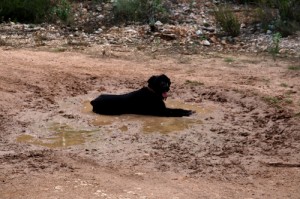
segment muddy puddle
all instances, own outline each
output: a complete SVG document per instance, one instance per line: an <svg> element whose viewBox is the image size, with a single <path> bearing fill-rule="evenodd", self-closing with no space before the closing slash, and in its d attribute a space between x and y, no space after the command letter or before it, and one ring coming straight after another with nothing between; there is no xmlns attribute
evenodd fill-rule
<svg viewBox="0 0 300 199"><path fill-rule="evenodd" d="M196 115L189 117L157 117L153 116L131 115L111 116L99 115L95 114L95 119L91 121L91 125L102 127L117 124L122 124L117 128L122 131L128 131L130 128L130 124L137 122L141 125L141 132L146 133L156 133L154 132L163 133L169 133L181 131L185 130L194 125L202 124L201 115L204 116L212 112L212 109L206 109L201 107L194 104L189 104L180 102L173 100L169 100L166 104L168 108L180 108L192 110L196 111ZM92 107L89 102L84 102L84 106L83 111L85 113L92 113Z"/></svg>
<svg viewBox="0 0 300 199"><path fill-rule="evenodd" d="M84 114L93 114L93 118L89 123L96 128L92 130L86 130L74 127L68 124L55 123L49 124L44 129L34 128L33 132L48 132L46 133L41 133L40 136L36 136L29 134L24 134L17 137L16 141L20 143L24 143L51 148L62 148L77 145L82 145L89 142L97 142L98 136L92 136L96 133L102 132L109 133L113 131L126 132L159 133L163 134L180 132L196 125L202 125L202 121L201 118L203 118L210 114L213 110L212 108L203 108L194 104L190 104L180 102L173 100L168 100L167 107L188 109L196 111L196 114L190 117L157 117L151 116L131 115L111 116L99 115L92 112L92 107L88 101L84 102L81 112ZM50 136L43 136L45 134Z"/></svg>
<svg viewBox="0 0 300 199"><path fill-rule="evenodd" d="M79 130L69 126L66 124L57 124L55 123L50 125L46 129L46 131L48 131L52 133L52 135L48 137L37 137L32 135L26 134L21 135L17 137L16 141L20 143L25 143L52 148L60 148L67 147L75 145L79 145L83 144L89 140L89 139L95 131L89 130Z"/></svg>

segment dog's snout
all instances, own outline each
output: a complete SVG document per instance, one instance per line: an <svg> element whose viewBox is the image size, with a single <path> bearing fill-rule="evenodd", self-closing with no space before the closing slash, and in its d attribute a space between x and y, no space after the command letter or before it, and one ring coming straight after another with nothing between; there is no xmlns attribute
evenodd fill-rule
<svg viewBox="0 0 300 199"><path fill-rule="evenodd" d="M169 91L170 89L170 84L166 82L162 82L161 85L162 89L165 91Z"/></svg>

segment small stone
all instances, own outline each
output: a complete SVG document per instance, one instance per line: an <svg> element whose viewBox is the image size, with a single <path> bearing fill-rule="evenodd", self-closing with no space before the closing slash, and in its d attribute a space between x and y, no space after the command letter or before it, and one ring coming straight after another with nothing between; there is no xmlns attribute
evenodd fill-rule
<svg viewBox="0 0 300 199"><path fill-rule="evenodd" d="M227 45L226 40L222 40L221 43L221 44L226 45L226 43Z"/></svg>
<svg viewBox="0 0 300 199"><path fill-rule="evenodd" d="M103 19L106 17L104 15L99 15L95 18L102 20L100 19Z"/></svg>
<svg viewBox="0 0 300 199"><path fill-rule="evenodd" d="M288 49L283 48L279 50L279 54L284 54L288 53Z"/></svg>
<svg viewBox="0 0 300 199"><path fill-rule="evenodd" d="M197 30L196 33L198 36L204 35L203 34L202 30Z"/></svg>
<svg viewBox="0 0 300 199"><path fill-rule="evenodd" d="M77 31L73 34L78 37L79 35L80 37L80 32L78 31Z"/></svg>
<svg viewBox="0 0 300 199"><path fill-rule="evenodd" d="M206 3L205 1L205 6L208 7L212 6L212 3L208 1Z"/></svg>
<svg viewBox="0 0 300 199"><path fill-rule="evenodd" d="M102 11L102 10L101 6L96 6L96 10L100 12Z"/></svg>
<svg viewBox="0 0 300 199"><path fill-rule="evenodd" d="M269 35L273 33L272 32L271 30L267 30L267 34Z"/></svg>
<svg viewBox="0 0 300 199"><path fill-rule="evenodd" d="M205 40L201 43L205 46L210 46L211 45L209 41L207 40Z"/></svg>
<svg viewBox="0 0 300 199"><path fill-rule="evenodd" d="M63 189L63 187L61 186L55 186L54 189L57 190L62 191Z"/></svg>
<svg viewBox="0 0 300 199"><path fill-rule="evenodd" d="M126 33L137 34L137 31L133 29L129 29L131 28L125 30Z"/></svg>
<svg viewBox="0 0 300 199"><path fill-rule="evenodd" d="M212 27L203 27L203 31L204 30L211 32L214 32L216 30Z"/></svg>
<svg viewBox="0 0 300 199"><path fill-rule="evenodd" d="M100 28L94 32L96 33L94 34L100 34L104 31Z"/></svg>
<svg viewBox="0 0 300 199"><path fill-rule="evenodd" d="M217 43L218 40L217 39L215 36L213 36L209 38L212 43Z"/></svg>
<svg viewBox="0 0 300 199"><path fill-rule="evenodd" d="M157 26L163 26L163 23L159 21L156 21L154 25Z"/></svg>

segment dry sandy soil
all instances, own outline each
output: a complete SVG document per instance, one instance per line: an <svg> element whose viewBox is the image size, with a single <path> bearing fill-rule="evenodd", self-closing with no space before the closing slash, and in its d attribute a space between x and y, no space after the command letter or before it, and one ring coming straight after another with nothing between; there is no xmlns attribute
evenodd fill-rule
<svg viewBox="0 0 300 199"><path fill-rule="evenodd" d="M270 198L300 198L300 77L299 70L289 70L290 66L299 65L299 59L276 59L254 55L226 55L211 53L199 55L190 55L168 54L160 52L149 54L138 51L130 52L114 52L105 57L95 49L87 49L81 52L57 52L9 49L0 48L0 198L127 198ZM167 105L194 109L197 113L187 118L167 118L134 116L106 117L93 114L88 102L101 93L123 93L137 89L145 85L150 76L165 73L172 79L172 86Z"/></svg>

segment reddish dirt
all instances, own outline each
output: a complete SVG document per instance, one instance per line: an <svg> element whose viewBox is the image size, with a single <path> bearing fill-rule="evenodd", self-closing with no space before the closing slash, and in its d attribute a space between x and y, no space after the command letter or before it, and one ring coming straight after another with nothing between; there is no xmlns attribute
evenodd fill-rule
<svg viewBox="0 0 300 199"><path fill-rule="evenodd" d="M287 59L274 59L255 55L227 55L211 53L200 55L149 54L140 52L114 52L106 56L92 49L81 52L56 52L6 49L2 48L0 54L0 198L196 198L300 198L300 168L300 71L288 70L289 66L299 64L299 60ZM172 79L171 99L206 110L195 114L190 118L199 122L182 129L167 133L154 131L146 134L143 129L142 117L112 119L112 122L95 124L95 118L102 119L84 107L87 102L101 93L123 93L143 87L150 76L163 73ZM65 134L77 134L75 142L68 145ZM62 144L50 144L61 134ZM189 118L174 121L174 127ZM160 119L156 117L154 124L159 123Z"/></svg>

